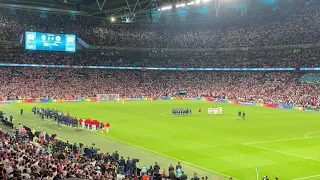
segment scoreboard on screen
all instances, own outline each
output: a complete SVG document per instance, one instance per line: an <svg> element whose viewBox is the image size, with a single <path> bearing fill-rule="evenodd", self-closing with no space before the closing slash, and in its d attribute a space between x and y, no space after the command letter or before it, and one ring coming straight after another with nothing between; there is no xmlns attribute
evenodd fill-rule
<svg viewBox="0 0 320 180"><path fill-rule="evenodd" d="M41 50L54 51L58 51L75 52L76 50L76 37L75 35L63 34L43 33L37 32L25 32L25 49L28 50Z"/></svg>

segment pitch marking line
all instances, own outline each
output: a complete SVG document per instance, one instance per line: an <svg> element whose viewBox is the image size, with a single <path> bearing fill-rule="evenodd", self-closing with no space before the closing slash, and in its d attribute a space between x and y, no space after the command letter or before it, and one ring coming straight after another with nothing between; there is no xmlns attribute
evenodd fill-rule
<svg viewBox="0 0 320 180"><path fill-rule="evenodd" d="M313 175L315 176L311 176L299 178L293 179L294 180L300 180L307 179L315 177L319 177L320 175Z"/></svg>
<svg viewBox="0 0 320 180"><path fill-rule="evenodd" d="M257 146L251 145L246 145L248 146L256 148L265 150L279 153L293 156L297 157L311 160L320 162L320 159L317 159L308 157L295 154L285 152L277 150L275 150L267 148Z"/></svg>
<svg viewBox="0 0 320 180"><path fill-rule="evenodd" d="M266 143L279 142L287 141L298 140L309 139L313 139L320 138L320 136L308 137L306 136L310 133L308 133L304 136L306 137L301 138L297 138L285 139L276 140L266 141L254 142L250 143L246 143L243 145L247 145L260 144ZM316 132L311 132L314 133L318 133ZM319 130L318 132L320 132Z"/></svg>
<svg viewBox="0 0 320 180"><path fill-rule="evenodd" d="M305 133L305 138L309 138L308 136L308 135L318 133L320 133L320 131L315 131L317 132L310 132L306 134ZM320 136L314 136L316 137L320 137ZM314 138L315 137L310 137L310 138Z"/></svg>
<svg viewBox="0 0 320 180"><path fill-rule="evenodd" d="M155 151L144 148L140 146L135 145L124 141L120 140L107 136L102 135L102 134L91 132L92 133L93 133L100 136L111 139L112 140L123 143L123 144L127 144L127 145L141 149L155 154L168 158L176 161L181 162L188 165L195 167L199 169L206 170L204 171L210 172L214 174L220 175L224 177L225 177L229 178L233 176L231 176L221 173L205 168L188 162L172 157ZM240 179L232 178L235 180L239 180Z"/></svg>

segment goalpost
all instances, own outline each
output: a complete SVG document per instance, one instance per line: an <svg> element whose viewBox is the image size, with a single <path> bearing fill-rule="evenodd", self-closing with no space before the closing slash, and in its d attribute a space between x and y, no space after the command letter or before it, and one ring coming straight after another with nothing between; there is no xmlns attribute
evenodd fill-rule
<svg viewBox="0 0 320 180"><path fill-rule="evenodd" d="M120 97L119 94L97 94L97 97L98 101L120 101Z"/></svg>

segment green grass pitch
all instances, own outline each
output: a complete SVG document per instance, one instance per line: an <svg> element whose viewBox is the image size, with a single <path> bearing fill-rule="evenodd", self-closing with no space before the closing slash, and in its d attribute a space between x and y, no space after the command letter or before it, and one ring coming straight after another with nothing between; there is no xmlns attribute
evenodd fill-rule
<svg viewBox="0 0 320 180"><path fill-rule="evenodd" d="M259 168L260 180L265 173L272 179L277 176L280 180L320 179L320 118L318 113L310 113L291 110L274 109L227 104L218 104L202 101L138 101L121 103L108 102L58 103L22 104L0 105L2 111L14 115L16 124L21 123L34 128L39 128L50 133L57 133L59 138L73 142L81 142L87 145L93 143L104 151L112 151L117 150L123 155L141 159L139 165L153 165L156 160L166 170L170 163L175 165L180 160L184 170L190 178L195 171L201 176L207 175L211 179L226 179L229 175L240 180L251 180L256 179L256 168ZM71 115L80 118L88 117L111 123L110 133L108 135L99 132L83 131L77 132L69 127L58 128L51 120L41 121L38 116L32 116L30 112L33 106L57 108L66 112L70 111ZM172 117L171 112L172 108L193 108L193 114L186 117ZM223 106L223 115L207 115L208 106L219 106ZM237 114L240 110L246 112L247 120L237 120ZM25 109L25 114L20 117L19 108ZM199 113L197 108L202 108L203 112Z"/></svg>

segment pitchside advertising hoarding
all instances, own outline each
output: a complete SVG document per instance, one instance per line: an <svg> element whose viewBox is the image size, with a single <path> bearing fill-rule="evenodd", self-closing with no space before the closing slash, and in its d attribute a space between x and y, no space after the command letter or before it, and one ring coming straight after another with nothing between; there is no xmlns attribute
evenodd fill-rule
<svg viewBox="0 0 320 180"><path fill-rule="evenodd" d="M30 32L25 32L25 49L28 50L37 50L54 51L76 52L76 36L71 34L58 34L50 33Z"/></svg>
<svg viewBox="0 0 320 180"><path fill-rule="evenodd" d="M120 98L120 101L124 100L127 101L142 101L159 100L201 100L205 101L222 103L235 104L264 107L269 108L292 109L301 110L299 111L317 112L319 111L317 107L304 108L304 107L286 105L266 104L255 103L249 102L234 101L223 99L218 99L210 97L204 98L197 97L189 98L182 97L178 98L168 97L164 96L166 97L154 98L156 97L150 98ZM98 102L100 101L96 98L81 98L77 99L37 99L17 100L0 100L0 104L24 103L47 103L74 102Z"/></svg>

